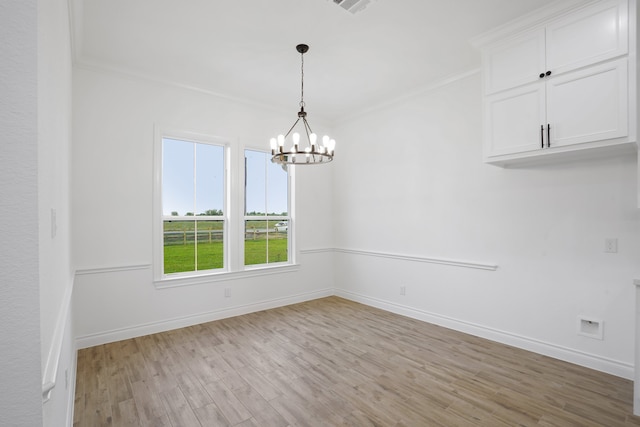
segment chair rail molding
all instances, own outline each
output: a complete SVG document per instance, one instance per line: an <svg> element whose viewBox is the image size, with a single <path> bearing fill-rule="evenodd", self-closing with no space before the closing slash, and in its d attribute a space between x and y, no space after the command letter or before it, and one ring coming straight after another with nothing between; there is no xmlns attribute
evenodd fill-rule
<svg viewBox="0 0 640 427"><path fill-rule="evenodd" d="M498 265L493 263L484 263L473 261L454 260L450 259L431 257L427 257L407 255L382 252L340 248L335 248L333 252L341 253L373 257L393 259L415 262L438 264L467 268L495 271L498 269Z"/></svg>
<svg viewBox="0 0 640 427"><path fill-rule="evenodd" d="M73 274L71 281L65 292L60 310L57 318L51 345L48 352L43 373L42 382L42 398L44 404L51 398L51 394L56 385L56 379L58 374L58 370L67 323L70 317L70 310L74 284Z"/></svg>

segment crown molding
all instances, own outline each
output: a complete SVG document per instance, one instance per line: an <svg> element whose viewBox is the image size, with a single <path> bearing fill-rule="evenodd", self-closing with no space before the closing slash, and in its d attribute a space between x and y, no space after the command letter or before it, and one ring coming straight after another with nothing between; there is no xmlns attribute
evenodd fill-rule
<svg viewBox="0 0 640 427"><path fill-rule="evenodd" d="M454 74L449 75L429 83L422 85L411 91L402 94L389 100L375 104L370 107L359 110L353 114L344 116L341 118L333 121L334 126L339 126L352 120L389 108L425 94L436 90L480 73L481 68L474 68L469 70Z"/></svg>
<svg viewBox="0 0 640 427"><path fill-rule="evenodd" d="M579 8L585 7L601 0L593 0L589 1L579 0L560 0L555 2L512 20L489 31L474 37L470 40L471 45L477 49L481 48L488 44L500 39L525 31L540 27L551 18L556 18L569 13Z"/></svg>

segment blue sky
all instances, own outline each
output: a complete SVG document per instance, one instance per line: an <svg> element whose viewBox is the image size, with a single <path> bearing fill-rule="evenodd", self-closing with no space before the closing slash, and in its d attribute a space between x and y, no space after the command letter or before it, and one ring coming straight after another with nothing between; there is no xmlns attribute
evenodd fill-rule
<svg viewBox="0 0 640 427"><path fill-rule="evenodd" d="M223 210L224 192L224 150L222 146L196 143L167 138L163 138L163 174L162 193L163 215L170 215L174 211L183 216L188 212L201 213L209 209ZM271 163L270 154L251 150L246 152L247 176L246 197L247 211L280 213L287 212L287 173L278 165Z"/></svg>
<svg viewBox="0 0 640 427"><path fill-rule="evenodd" d="M271 155L268 153L250 150L246 150L245 154L247 175L246 176L246 212L266 212L280 214L287 211L287 174L280 165L270 162Z"/></svg>

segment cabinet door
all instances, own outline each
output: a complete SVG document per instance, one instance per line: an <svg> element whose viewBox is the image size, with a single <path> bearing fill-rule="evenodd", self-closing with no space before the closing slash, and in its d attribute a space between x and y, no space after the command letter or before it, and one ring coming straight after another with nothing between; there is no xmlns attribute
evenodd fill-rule
<svg viewBox="0 0 640 427"><path fill-rule="evenodd" d="M628 136L628 101L627 58L617 60L580 70L550 79L547 83L547 118L551 128L551 147L563 146Z"/></svg>
<svg viewBox="0 0 640 427"><path fill-rule="evenodd" d="M504 43L494 46L483 53L483 66L485 81L485 93L487 94L533 82L539 79L539 74L545 72L545 38L544 29L525 33Z"/></svg>
<svg viewBox="0 0 640 427"><path fill-rule="evenodd" d="M628 9L627 0L609 0L583 9L564 18L559 19L547 26L546 41L547 67L554 75L575 69L626 54L628 50Z"/></svg>
<svg viewBox="0 0 640 427"><path fill-rule="evenodd" d="M484 150L485 158L508 154L521 153L541 149L541 136L540 127L545 121L545 87L543 81L485 97L484 111L485 115L485 133L484 137L485 145Z"/></svg>

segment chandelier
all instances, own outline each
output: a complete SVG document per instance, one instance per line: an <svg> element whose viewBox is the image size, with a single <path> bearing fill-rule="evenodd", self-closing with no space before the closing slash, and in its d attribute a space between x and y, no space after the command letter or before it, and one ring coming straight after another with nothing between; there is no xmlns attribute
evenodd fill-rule
<svg viewBox="0 0 640 427"><path fill-rule="evenodd" d="M327 163L333 160L335 144L335 140L325 135L322 139L321 144L317 139L317 135L312 131L306 118L307 114L304 109L305 105L304 98L304 54L309 50L309 46L305 44L298 44L295 49L301 54L301 91L300 110L297 114L297 119L285 135L280 134L277 138L271 138L270 142L272 157L271 161L283 165L293 164L297 165ZM300 144L301 136L297 131L292 134L292 142L290 150L285 150L284 145L289 136L300 122L306 136L306 142L302 147Z"/></svg>

